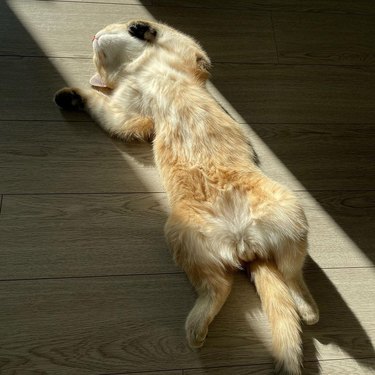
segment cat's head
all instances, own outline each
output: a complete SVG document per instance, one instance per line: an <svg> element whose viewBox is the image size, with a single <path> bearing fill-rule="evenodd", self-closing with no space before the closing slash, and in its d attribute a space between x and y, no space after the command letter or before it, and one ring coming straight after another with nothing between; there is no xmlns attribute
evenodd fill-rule
<svg viewBox="0 0 375 375"><path fill-rule="evenodd" d="M172 56L180 62L180 66L186 71L194 75L199 81L204 82L208 79L211 63L206 53L194 39L164 24L147 21L134 20L123 24L113 24L106 27L97 33L93 39L94 61L98 72L91 78L90 83L94 86L100 86L104 87L115 88L126 72L126 70L130 71L131 67L136 67L159 54Z"/></svg>

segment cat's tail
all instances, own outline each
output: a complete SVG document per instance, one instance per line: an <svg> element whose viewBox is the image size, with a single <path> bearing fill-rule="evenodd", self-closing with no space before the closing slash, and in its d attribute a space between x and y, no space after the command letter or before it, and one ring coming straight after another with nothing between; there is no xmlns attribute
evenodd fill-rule
<svg viewBox="0 0 375 375"><path fill-rule="evenodd" d="M270 322L272 333L272 347L273 355L276 360L276 371L283 373L297 375L301 374L302 348L300 319L297 313L294 302L290 294L281 274L274 263L268 261L257 260L249 264L249 268L264 309Z"/></svg>

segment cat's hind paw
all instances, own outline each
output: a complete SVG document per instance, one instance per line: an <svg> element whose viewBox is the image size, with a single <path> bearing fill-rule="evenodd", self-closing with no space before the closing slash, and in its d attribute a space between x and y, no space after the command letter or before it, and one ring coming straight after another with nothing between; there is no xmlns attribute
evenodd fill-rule
<svg viewBox="0 0 375 375"><path fill-rule="evenodd" d="M73 88L65 87L56 92L54 98L54 102L60 107L67 110L83 110L84 108L85 102L81 94L79 89Z"/></svg>

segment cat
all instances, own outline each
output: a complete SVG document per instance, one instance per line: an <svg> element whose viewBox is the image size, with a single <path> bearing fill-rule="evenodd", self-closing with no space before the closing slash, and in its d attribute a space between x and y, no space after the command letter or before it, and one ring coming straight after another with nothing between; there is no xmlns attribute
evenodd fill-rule
<svg viewBox="0 0 375 375"><path fill-rule="evenodd" d="M166 191L171 209L165 227L165 237L176 262L186 273L197 292L197 300L187 318L185 326L188 344L193 348L201 347L205 340L209 325L220 310L230 293L234 271L245 267L251 275L272 328L272 347L277 369L292 374L301 374L302 353L300 331L300 318L307 324L315 324L319 318L318 308L304 281L302 270L307 253L308 224L304 212L295 195L285 187L265 176L255 162L255 155L245 126L236 123L209 94L206 88L211 63L206 53L194 39L166 25L149 21L134 20L126 23L109 25L95 35L93 42L94 57L97 73L91 79L91 84L113 89L112 95L107 96L92 89L64 88L55 93L55 102L64 109L85 110L109 133L122 139L152 140L155 161Z"/></svg>

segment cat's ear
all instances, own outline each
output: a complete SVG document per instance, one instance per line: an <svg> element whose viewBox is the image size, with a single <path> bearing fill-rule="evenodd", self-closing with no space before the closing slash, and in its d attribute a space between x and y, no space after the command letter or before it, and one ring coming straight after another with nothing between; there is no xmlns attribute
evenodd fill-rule
<svg viewBox="0 0 375 375"><path fill-rule="evenodd" d="M146 22L140 21L136 21L131 24L130 24L128 28L129 34L136 38L150 42L153 42L155 39L157 34L156 30L152 27Z"/></svg>
<svg viewBox="0 0 375 375"><path fill-rule="evenodd" d="M95 73L90 79L90 81L89 81L92 86L99 87L105 87L103 88L109 87L104 82L99 74L100 73Z"/></svg>

